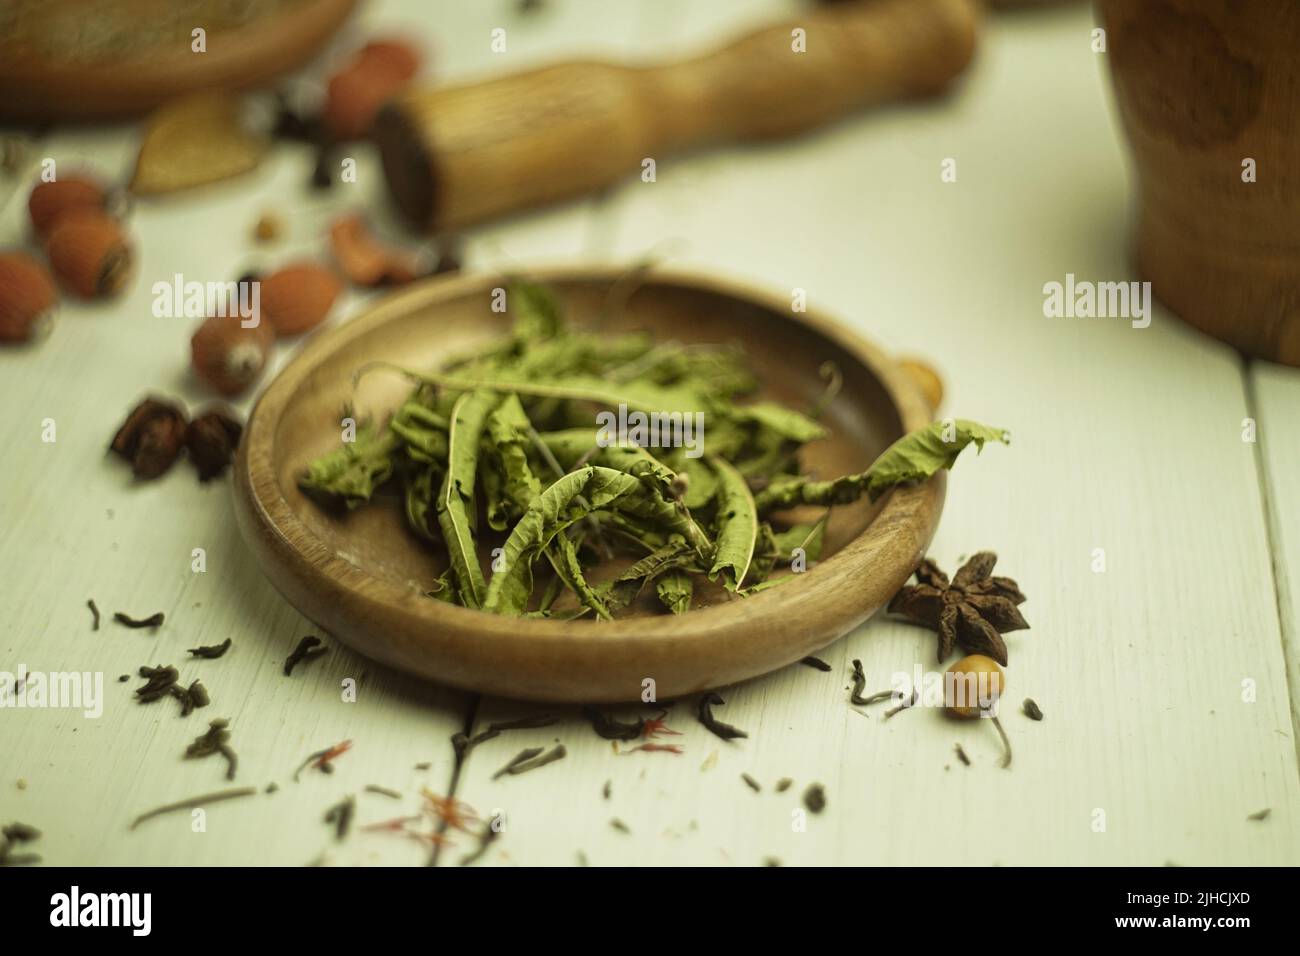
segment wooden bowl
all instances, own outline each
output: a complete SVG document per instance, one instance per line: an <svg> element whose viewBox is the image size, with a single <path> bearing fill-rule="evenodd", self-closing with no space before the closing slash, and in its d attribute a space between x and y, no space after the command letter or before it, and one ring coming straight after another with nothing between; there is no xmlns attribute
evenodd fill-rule
<svg viewBox="0 0 1300 956"><path fill-rule="evenodd" d="M444 684L507 697L543 701L608 702L637 700L648 677L662 700L751 678L797 661L842 636L883 605L911 574L936 529L944 495L944 477L895 490L876 503L838 507L832 514L823 558L793 581L746 598L733 598L678 616L654 613L607 622L507 618L443 603L422 594L446 563L406 528L397 496L339 517L320 508L297 489L296 479L310 459L338 446L343 406L352 401L358 414L381 417L396 407L412 385L398 374L372 373L354 387L354 371L376 359L429 368L503 335L510 319L489 309L493 288L504 283L498 276L476 275L430 279L387 297L362 316L315 339L284 369L256 404L244 435L236 468L237 514L245 537L272 582L296 608L332 635L369 657ZM604 306L623 270L574 268L533 272L557 291L573 326L622 331L645 329L662 339L709 343L742 342L769 396L803 408L824 391L818 368L830 359L843 371L845 385L824 416L832 436L806 447L802 466L826 477L864 468L897 437L930 421L932 412L911 378L877 349L823 316L790 312L789 301L703 277L667 271L653 273L612 319Z"/></svg>
<svg viewBox="0 0 1300 956"><path fill-rule="evenodd" d="M354 9L357 0L282 0L278 5L249 6L246 19L229 21L229 4L203 2L167 19L163 14L171 0L116 0L112 3L87 5L83 0L48 0L26 3L0 15L0 119L11 121L99 120L143 114L172 98L206 89L248 89L264 86L309 61L334 35ZM192 52L191 30L199 26L207 29L207 52Z"/></svg>
<svg viewBox="0 0 1300 956"><path fill-rule="evenodd" d="M1136 246L1138 272L1161 302L1190 324L1252 356L1300 367L1300 56L1300 5L1230 4L1217 0L1164 0L1158 3L1098 0L1099 21L1106 30L1117 105L1136 164L1138 215Z"/></svg>

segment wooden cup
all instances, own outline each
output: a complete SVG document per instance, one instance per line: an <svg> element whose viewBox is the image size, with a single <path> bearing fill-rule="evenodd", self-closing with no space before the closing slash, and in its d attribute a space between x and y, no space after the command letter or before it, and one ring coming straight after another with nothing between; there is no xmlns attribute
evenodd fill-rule
<svg viewBox="0 0 1300 956"><path fill-rule="evenodd" d="M1140 206L1136 248L1139 272L1164 304L1191 324L1253 356L1300 367L1300 53L1300 4L1233 3L1225 0L1098 0L1119 109L1136 162Z"/></svg>

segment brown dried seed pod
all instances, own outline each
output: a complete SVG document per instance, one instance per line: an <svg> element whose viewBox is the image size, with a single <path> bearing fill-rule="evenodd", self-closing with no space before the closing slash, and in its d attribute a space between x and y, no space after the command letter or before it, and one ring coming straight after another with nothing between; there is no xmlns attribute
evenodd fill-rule
<svg viewBox="0 0 1300 956"><path fill-rule="evenodd" d="M262 314L278 336L285 336L299 334L313 328L326 318L342 288L341 281L332 270L313 264L299 264L282 269L261 280L261 306Z"/></svg>
<svg viewBox="0 0 1300 956"><path fill-rule="evenodd" d="M72 175L50 182L40 182L33 188L29 197L28 208L33 230L38 237L44 239L62 216L72 211L104 212L107 200L107 192L98 181L86 175Z"/></svg>
<svg viewBox="0 0 1300 956"><path fill-rule="evenodd" d="M156 478L168 470L179 454L184 442L186 427L186 415L178 406L149 396L133 409L116 434L109 449L130 462L136 477L143 480Z"/></svg>
<svg viewBox="0 0 1300 956"><path fill-rule="evenodd" d="M51 231L46 246L46 252L54 272L62 283L77 295L86 298L111 295L121 290L130 274L132 263L131 248L119 223L106 214L87 210L73 210L62 215Z"/></svg>
<svg viewBox="0 0 1300 956"><path fill-rule="evenodd" d="M29 341L45 333L51 324L52 311L57 301L57 293L52 277L43 265L24 252L0 253L0 343L15 343Z"/></svg>
<svg viewBox="0 0 1300 956"><path fill-rule="evenodd" d="M212 317L204 321L191 339L192 364L196 374L220 393L229 396L237 395L249 387L260 375L266 363L274 337L268 323L260 322L255 326L245 328L239 315Z"/></svg>
<svg viewBox="0 0 1300 956"><path fill-rule="evenodd" d="M185 436L186 448L198 471L200 480L206 481L221 474L231 462L242 432L242 426L229 409L220 406L207 409L190 423Z"/></svg>

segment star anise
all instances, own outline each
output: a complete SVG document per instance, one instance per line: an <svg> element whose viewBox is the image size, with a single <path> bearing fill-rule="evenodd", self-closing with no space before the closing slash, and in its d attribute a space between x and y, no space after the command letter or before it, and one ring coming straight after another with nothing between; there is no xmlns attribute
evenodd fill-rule
<svg viewBox="0 0 1300 956"><path fill-rule="evenodd" d="M1011 578L991 576L998 557L992 552L981 552L972 556L955 574L952 581L928 558L922 560L915 573L918 583L904 586L890 601L887 611L898 614L938 632L938 659L941 664L958 644L969 653L987 655L1005 666L1008 660L1007 647L1000 634L1030 627L1016 607L1026 599Z"/></svg>

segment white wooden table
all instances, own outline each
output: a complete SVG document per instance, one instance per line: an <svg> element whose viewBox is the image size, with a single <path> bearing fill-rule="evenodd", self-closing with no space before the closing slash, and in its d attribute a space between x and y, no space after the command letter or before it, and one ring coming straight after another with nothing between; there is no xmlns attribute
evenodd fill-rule
<svg viewBox="0 0 1300 956"><path fill-rule="evenodd" d="M993 548L1030 598L1023 609L1034 628L1011 636L1010 701L1033 696L1047 716L1040 724L1006 708L1015 764L1001 771L994 729L921 710L886 721L848 706L849 661L861 658L873 687L934 658L931 635L880 616L825 650L830 675L800 665L725 691L725 717L751 736L726 744L698 725L687 700L668 716L685 754L613 752L572 709L549 728L507 733L478 747L455 776L451 734L546 709L450 691L393 674L339 646L286 679L282 659L313 626L284 602L255 568L233 524L228 480L200 486L186 467L138 488L103 449L126 410L147 390L205 400L186 370L193 320L152 317L150 284L174 273L215 280L323 250L324 225L337 213L383 196L376 156L359 146L360 183L311 194L307 150L283 146L256 176L134 209L141 272L130 293L110 307L65 306L53 336L34 350L0 350L0 670L103 671L106 702L98 720L65 710L0 710L0 822L23 819L46 833L36 848L53 864L421 864L429 847L386 833L357 832L338 843L321 815L352 792L360 825L418 811L423 786L507 819L483 864L815 864L1272 864L1300 862L1300 610L1300 373L1243 359L1160 310L1145 331L1116 320L1044 319L1042 284L1065 277L1129 280L1130 181L1103 58L1090 50L1088 7L992 18L962 89L949 99L868 114L795 142L659 160L655 184L635 179L605 195L472 232L466 259L472 270L582 259L627 262L672 240L676 262L807 294L811 300L894 352L923 354L945 373L950 412L1011 428L1016 442L958 466L932 555L949 570L968 552ZM338 48L382 29L409 27L433 45L437 75L456 80L573 54L676 56L800 8L787 0L607 3L554 0L543 13L522 18L508 2L437 4L407 0L370 6ZM221 760L182 761L182 751L214 715L230 718L242 782L279 791L208 808L204 833L183 812L128 830L131 818L154 805L225 787ZM56 130L35 151L70 166L83 159L112 177L130 169L137 129ZM171 700L140 707L116 677L159 662L205 681L214 705L184 720ZM27 176L0 191L0 245L24 242ZM561 741L568 758L521 777L491 778L519 749ZM105 611L169 614L157 636L108 624L92 633L86 600ZM266 253L248 235L263 209L286 214L292 234ZM334 774L290 774L308 753L350 738ZM824 783L829 806L798 833L791 815L810 782ZM220 661L186 661L185 649L232 638L234 649ZM509 54L489 53L490 29L508 28ZM473 843L462 835L440 858L455 864ZM340 699L343 678L361 679L357 703ZM958 182L940 182L940 162L957 159ZM362 791L367 783L398 789L401 800ZM206 550L206 572L191 571L192 548ZM1241 440L1246 417L1258 421L1258 442ZM43 420L55 420L57 441L42 442ZM355 295L336 323L365 306Z"/></svg>

